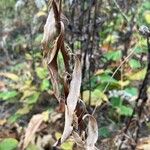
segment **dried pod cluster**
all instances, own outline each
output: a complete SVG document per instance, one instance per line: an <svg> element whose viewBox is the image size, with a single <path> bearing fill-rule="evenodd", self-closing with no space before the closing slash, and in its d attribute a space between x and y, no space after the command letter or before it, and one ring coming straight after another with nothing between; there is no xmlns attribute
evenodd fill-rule
<svg viewBox="0 0 150 150"><path fill-rule="evenodd" d="M92 115L86 114L86 109L85 105L83 101L79 99L80 95L81 79L82 79L81 74L81 63L78 57L73 54L74 62L74 67L73 72L71 76L71 81L68 81L64 76L64 83L60 82L61 78L59 72L57 60L58 52L61 52L64 60L65 72L69 73L69 67L70 55L67 50L64 43L64 37L65 33L63 20L64 16L61 11L61 0L51 0L51 6L46 23L44 27L44 34L42 42L43 48L44 58L46 59L48 67L53 88L54 94L60 105L62 111L64 106L65 114L65 123L64 130L62 136L53 146L59 146L66 141L69 137L73 138L75 142L80 148L88 150L96 150L95 144L98 138L98 127L96 119ZM32 118L26 131L25 138L23 142L23 150L27 147L31 138L27 140L27 136L32 125L33 129L32 123L34 118ZM88 117L88 121L87 130L85 130L83 120ZM41 123L41 117L40 115L39 124L36 120L36 127L32 135L35 134L35 131ZM60 85L63 86L63 93L60 87Z"/></svg>

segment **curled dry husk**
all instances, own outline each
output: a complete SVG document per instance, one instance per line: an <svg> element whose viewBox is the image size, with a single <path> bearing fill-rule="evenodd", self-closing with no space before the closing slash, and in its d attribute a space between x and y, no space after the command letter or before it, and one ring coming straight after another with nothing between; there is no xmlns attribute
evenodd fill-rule
<svg viewBox="0 0 150 150"><path fill-rule="evenodd" d="M84 116L83 117L83 121L87 116L89 119L87 130L88 130L87 135L87 137L84 141L79 134L77 132L73 131L72 135L75 142L79 147L85 150L97 150L96 146L95 145L98 139L98 127L96 119L91 115L87 114Z"/></svg>
<svg viewBox="0 0 150 150"><path fill-rule="evenodd" d="M88 128L87 136L86 140L83 140L80 135L76 132L74 130L74 122L76 122L75 118L76 114L75 109L76 111L77 102L82 100L79 100L80 91L81 83L81 64L78 58L76 56L75 59L75 64L70 85L69 93L67 99L67 101L65 107L65 123L64 130L62 136L54 145L54 146L58 146L65 142L70 136L71 135L73 135L73 137L78 146L81 147L86 150L96 150L95 144L98 138L98 127L96 119L91 115L87 114L82 117L83 121L87 116L89 119L88 125L87 130Z"/></svg>
<svg viewBox="0 0 150 150"><path fill-rule="evenodd" d="M60 87L59 89L60 78L58 72L57 56L60 49L61 51L64 59L65 65L65 70L68 71L69 69L69 55L66 50L64 44L64 24L62 20L63 20L61 16L63 16L61 13L61 0L59 2L55 0L52 0L51 4L51 8L45 25L44 28L44 34L42 42L43 47L44 51L44 57L46 58L50 75L53 88L54 94L56 98L59 102L62 100L61 96Z"/></svg>
<svg viewBox="0 0 150 150"><path fill-rule="evenodd" d="M81 80L82 79L81 74L81 63L79 59L75 54L74 57L75 63L72 75L72 79L70 83L65 80L64 85L64 94L66 99L63 103L65 108L65 124L63 133L61 138L56 142L54 146L56 146L60 145L66 141L70 136L71 134L78 146L84 149L89 150L96 150L95 144L98 138L98 128L96 120L93 116L88 114L84 116L83 116L85 112L85 106L83 101L79 99L80 94ZM43 47L44 51L44 57L46 58L53 88L55 96L62 106L62 102L61 93L59 87L60 84L59 79L60 77L58 72L57 57L59 50L61 51L64 60L65 68L65 72L69 72L69 55L67 51L66 50L64 42L64 35L65 33L64 24L62 20L61 7L61 0L52 0L51 3L51 7L46 23L44 27L44 34L42 42ZM34 115L31 119L26 130L25 136L23 141L22 148L24 150L28 145L31 141L35 134L38 130L44 119L42 114L37 114L39 115ZM89 120L87 128L88 130L86 139L81 138L81 130L83 130L84 129L79 126L83 123L82 120L88 116ZM76 132L80 128L80 133ZM51 44L52 46L49 45ZM80 121L80 125L79 124Z"/></svg>
<svg viewBox="0 0 150 150"><path fill-rule="evenodd" d="M82 109L78 106L82 103L79 99L80 94L81 80L82 79L81 74L81 63L78 57L74 55L75 62L74 69L72 75L72 79L70 83L71 84L67 85L69 83L65 79L64 82L64 93L65 99L63 103L65 108L65 123L64 130L62 136L54 145L54 146L58 146L65 142L72 134L76 143L81 147L88 150L93 150L98 149L94 146L98 138L98 130L97 123L94 117L90 115L85 115L84 118L83 115L86 112L81 112L81 111ZM69 55L66 49L64 42L64 36L65 32L64 25L61 12L61 0L52 0L51 4L52 4L46 23L44 27L44 34L43 38L42 43L44 50L44 57L46 58L53 88L56 99L62 104L62 100L60 88L59 89L60 81L60 77L58 71L57 57L58 55L59 49L62 54L64 60L65 68L65 72L69 72ZM74 130L79 128L78 121L83 121L82 120L82 116L83 118L83 119L88 116L89 119L87 136L86 140L82 140L81 135ZM80 112L83 113L80 116ZM81 122L80 123L81 126Z"/></svg>
<svg viewBox="0 0 150 150"><path fill-rule="evenodd" d="M75 64L72 76L72 80L71 80L69 92L66 103L65 108L65 124L63 133L61 139L55 144L56 145L54 146L59 145L66 141L67 138L69 137L73 130L73 125L72 125L75 113L75 109L77 104L78 99L79 99L81 83L81 64L78 58L75 55Z"/></svg>

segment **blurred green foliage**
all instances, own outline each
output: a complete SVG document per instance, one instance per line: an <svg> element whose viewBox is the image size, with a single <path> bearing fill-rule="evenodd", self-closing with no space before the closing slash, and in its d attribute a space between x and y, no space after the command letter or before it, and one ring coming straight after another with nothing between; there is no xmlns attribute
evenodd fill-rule
<svg viewBox="0 0 150 150"><path fill-rule="evenodd" d="M114 5L110 6L106 1L106 8L101 12L107 13L110 18L106 19L99 32L100 38L100 50L95 51L98 53L101 49L102 61L103 64L108 64L106 68L100 68L96 70L94 74L92 74L90 78L91 82L91 89L88 88L89 80L83 86L83 99L88 103L90 96L91 100L91 105L101 104L108 101L110 106L108 114L111 120L117 123L120 122L120 117L130 117L133 111L133 106L130 100L135 98L138 94L138 86L135 86L135 82L139 83L144 78L146 65L146 59L142 59L146 56L147 49L146 40L138 34L138 27L143 24L150 27L150 2L146 0L142 0L138 5L136 10L129 10L127 15L129 19L132 18L132 14L136 13L134 20L135 24L132 35L132 38L129 39L130 45L126 56L124 56L124 45L125 41L121 39L128 28L130 23L126 23L123 17L116 9ZM49 90L52 90L47 68L42 62L43 58L41 48L41 42L42 36L41 25L43 28L43 20L45 21L47 9L39 9L35 6L34 1L30 1L18 14L15 10L16 0L0 0L0 17L2 25L2 30L14 28L17 30L12 29L11 35L6 41L6 45L13 63L2 70L3 73L2 77L6 86L4 90L0 91L0 101L12 103L13 104L19 101L22 106L7 118L9 122L15 122L23 116L29 114L37 103L41 95L45 92L49 93ZM132 50L134 51L133 56L115 73L118 75L113 75L114 72L124 59ZM100 127L99 132L102 137L109 137L111 133L107 127ZM62 56L59 54L59 67L63 69L63 63ZM81 45L80 41L76 40L75 43L75 49L80 49ZM15 146L16 142L12 141L12 147ZM3 146L9 141L2 141L0 144L4 142ZM117 119L113 117L117 114ZM119 95L120 89L122 93ZM117 92L113 93L115 89ZM8 149L6 148L2 150Z"/></svg>
<svg viewBox="0 0 150 150"><path fill-rule="evenodd" d="M3 139L0 143L0 149L3 150L12 150L17 149L18 143L18 141L12 138L5 138L7 139Z"/></svg>

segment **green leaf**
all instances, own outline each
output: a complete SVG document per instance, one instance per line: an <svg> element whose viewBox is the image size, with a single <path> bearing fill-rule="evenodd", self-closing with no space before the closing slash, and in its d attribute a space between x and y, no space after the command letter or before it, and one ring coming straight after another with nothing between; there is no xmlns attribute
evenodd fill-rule
<svg viewBox="0 0 150 150"><path fill-rule="evenodd" d="M150 2L149 1L145 1L142 5L143 8L146 9L150 9Z"/></svg>
<svg viewBox="0 0 150 150"><path fill-rule="evenodd" d="M127 106L122 105L118 107L117 106L117 110L120 115L127 116L131 116L133 112L133 109L131 107L127 107Z"/></svg>
<svg viewBox="0 0 150 150"><path fill-rule="evenodd" d="M29 113L32 108L32 106L26 105L24 107L17 110L16 114L24 115L25 114Z"/></svg>
<svg viewBox="0 0 150 150"><path fill-rule="evenodd" d="M113 108L116 108L118 114L125 116L131 116L133 111L133 109L131 107L123 105L122 100L118 97L115 97L111 98L111 103Z"/></svg>
<svg viewBox="0 0 150 150"><path fill-rule="evenodd" d="M9 123L13 123L17 121L17 120L23 115L19 114L14 113L16 114L11 115L8 120Z"/></svg>
<svg viewBox="0 0 150 150"><path fill-rule="evenodd" d="M38 52L34 54L34 57L38 59L42 59L42 54L39 52Z"/></svg>
<svg viewBox="0 0 150 150"><path fill-rule="evenodd" d="M61 145L61 149L64 150L71 150L73 147L74 143L68 139L66 142ZM62 134L58 132L55 132L55 136L57 140L60 139Z"/></svg>
<svg viewBox="0 0 150 150"><path fill-rule="evenodd" d="M37 76L41 79L45 79L47 77L48 73L47 69L46 68L38 67L36 69Z"/></svg>
<svg viewBox="0 0 150 150"><path fill-rule="evenodd" d="M112 51L108 52L105 54L103 55L109 60L117 61L120 60L122 56L122 53L119 49L118 51Z"/></svg>
<svg viewBox="0 0 150 150"><path fill-rule="evenodd" d="M81 47L81 42L79 41L75 41L74 44L75 49L80 49Z"/></svg>
<svg viewBox="0 0 150 150"><path fill-rule="evenodd" d="M145 11L144 14L145 21L149 24L150 24L150 11Z"/></svg>
<svg viewBox="0 0 150 150"><path fill-rule="evenodd" d="M27 53L26 52L25 57L27 60L32 60L33 59L31 55L32 54Z"/></svg>
<svg viewBox="0 0 150 150"><path fill-rule="evenodd" d="M110 135L110 133L107 127L101 127L99 130L99 134L101 137L108 138Z"/></svg>
<svg viewBox="0 0 150 150"><path fill-rule="evenodd" d="M121 87L125 87L129 85L131 83L129 82L131 81L127 80L122 81L124 80L119 80L118 83L120 86Z"/></svg>
<svg viewBox="0 0 150 150"><path fill-rule="evenodd" d="M135 59L131 59L129 62L129 64L132 69L136 69L141 67L141 66L140 62Z"/></svg>
<svg viewBox="0 0 150 150"><path fill-rule="evenodd" d="M146 69L143 69L137 72L132 74L128 74L127 77L131 80L140 80L144 79L146 73Z"/></svg>
<svg viewBox="0 0 150 150"><path fill-rule="evenodd" d="M98 75L96 76L100 78L96 78L100 81L96 82L95 86L96 84L96 88L100 89L102 92L108 83L109 83L109 86L107 90L110 89L114 88L112 89L120 87L120 84L122 84L115 79L109 75L105 73L104 73L100 75Z"/></svg>
<svg viewBox="0 0 150 150"><path fill-rule="evenodd" d="M41 41L43 37L43 34L38 34L35 39L35 42L39 44Z"/></svg>
<svg viewBox="0 0 150 150"><path fill-rule="evenodd" d="M19 80L19 76L13 73L9 72L0 72L0 76L2 76L10 79L14 81L18 81Z"/></svg>
<svg viewBox="0 0 150 150"><path fill-rule="evenodd" d="M45 11L41 10L36 14L37 17L46 16L47 15ZM39 42L40 44L40 41Z"/></svg>
<svg viewBox="0 0 150 150"><path fill-rule="evenodd" d="M113 107L120 107L122 104L122 100L118 97L112 97L111 99L111 103Z"/></svg>
<svg viewBox="0 0 150 150"><path fill-rule="evenodd" d="M32 144L28 144L30 145L25 149L28 150L39 150L39 149L36 145Z"/></svg>
<svg viewBox="0 0 150 150"><path fill-rule="evenodd" d="M17 72L26 67L27 64L24 62L20 63L19 63L15 65L11 66L10 71L13 72Z"/></svg>
<svg viewBox="0 0 150 150"><path fill-rule="evenodd" d="M95 105L98 101L99 103L99 104L103 102L104 101L108 101L108 99L107 95L104 94L101 90L97 89L93 90L95 91L91 91L91 101L92 105ZM88 90L87 90L83 92L83 99L86 100L84 101L88 103L90 91Z"/></svg>
<svg viewBox="0 0 150 150"><path fill-rule="evenodd" d="M107 38L103 41L106 43L113 43L117 42L118 36L115 32L112 34L107 36Z"/></svg>
<svg viewBox="0 0 150 150"><path fill-rule="evenodd" d="M49 80L45 79L44 79L41 84L40 87L41 91L44 91L49 89L50 85Z"/></svg>
<svg viewBox="0 0 150 150"><path fill-rule="evenodd" d="M125 91L126 92L132 95L133 96L137 96L138 92L138 89L134 87L128 87L130 88L126 88Z"/></svg>
<svg viewBox="0 0 150 150"><path fill-rule="evenodd" d="M73 147L74 143L71 141L67 140L66 142L61 145L62 150L69 150L73 149Z"/></svg>
<svg viewBox="0 0 150 150"><path fill-rule="evenodd" d="M116 80L109 75L105 74L104 74L100 75L101 84L102 83L109 83L107 82L114 83L118 83L117 80Z"/></svg>
<svg viewBox="0 0 150 150"><path fill-rule="evenodd" d="M13 98L18 95L18 92L16 91L8 91L4 92L0 92L0 98L4 100L9 100L7 99Z"/></svg>
<svg viewBox="0 0 150 150"><path fill-rule="evenodd" d="M0 150L16 150L17 149L18 141L16 139L10 138L7 138L3 139L0 143Z"/></svg>
<svg viewBox="0 0 150 150"><path fill-rule="evenodd" d="M27 104L32 104L36 103L39 97L40 93L38 92L34 92L34 94L33 94L27 98Z"/></svg>
<svg viewBox="0 0 150 150"><path fill-rule="evenodd" d="M143 47L141 48L142 47L137 47L135 48L134 49L135 53L139 54L145 52L143 51Z"/></svg>

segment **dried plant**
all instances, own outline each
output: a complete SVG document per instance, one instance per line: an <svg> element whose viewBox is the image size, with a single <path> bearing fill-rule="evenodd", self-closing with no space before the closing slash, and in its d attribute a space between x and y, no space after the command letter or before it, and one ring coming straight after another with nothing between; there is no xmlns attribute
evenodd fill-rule
<svg viewBox="0 0 150 150"><path fill-rule="evenodd" d="M51 6L49 14L46 23L44 27L44 34L42 42L43 48L43 53L46 60L50 75L53 88L54 94L60 105L62 111L65 109L65 121L64 130L62 136L54 145L54 147L60 146L63 143L70 137L72 137L77 145L83 149L90 150L96 150L95 144L98 138L98 127L96 119L90 114L85 114L86 110L84 102L80 98L80 91L81 85L82 75L81 63L77 55L73 54L72 55L74 59L74 67L73 72L71 76L71 81L64 77L63 81L63 86L64 90L63 91L58 87L62 84L57 61L58 53L60 51L63 57L65 66L65 72L69 73L69 63L71 55L66 49L64 42L64 37L65 33L64 24L63 20L64 16L61 11L61 0L57 1L53 0L51 2ZM25 149L29 144L41 123L44 121L42 115L35 115L30 121L27 128L23 142L23 149ZM87 116L89 119L87 129L86 137L81 134L86 131L86 128L83 128L83 121ZM30 132L30 136L28 136L29 134Z"/></svg>

